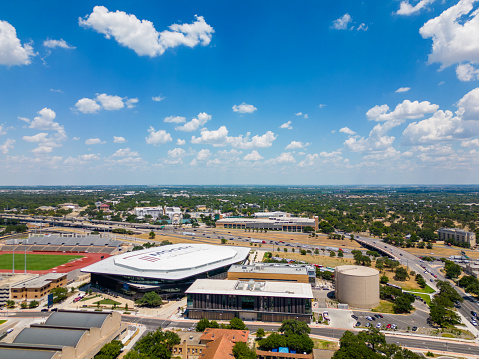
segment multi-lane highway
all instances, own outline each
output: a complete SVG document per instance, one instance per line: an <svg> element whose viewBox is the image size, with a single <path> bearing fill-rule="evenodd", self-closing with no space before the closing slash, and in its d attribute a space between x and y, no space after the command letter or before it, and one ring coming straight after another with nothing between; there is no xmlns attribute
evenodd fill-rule
<svg viewBox="0 0 479 359"><path fill-rule="evenodd" d="M389 245L384 243L380 240L357 236L357 241L368 246L369 247L374 248L387 255L400 261L404 265L406 265L418 273L422 273L427 283L431 287L436 290L435 280L445 281L446 279L442 273L436 268L426 262L422 262L421 259L410 253L400 248ZM471 310L479 314L479 306L476 300L456 286L454 286L457 292L463 297L464 301L457 310L466 318L471 318ZM423 273L425 270L422 266L426 267L428 273Z"/></svg>

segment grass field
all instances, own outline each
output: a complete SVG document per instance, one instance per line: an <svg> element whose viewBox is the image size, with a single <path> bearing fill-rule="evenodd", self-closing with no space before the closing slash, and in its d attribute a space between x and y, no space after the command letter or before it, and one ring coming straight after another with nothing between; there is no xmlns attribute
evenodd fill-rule
<svg viewBox="0 0 479 359"><path fill-rule="evenodd" d="M26 256L27 266L27 270L47 270L69 262L75 259L84 257L80 255L58 255L36 254L28 254L28 252ZM0 254L0 269L12 269L13 261L13 254ZM23 270L25 266L25 253L15 253L15 270Z"/></svg>
<svg viewBox="0 0 479 359"><path fill-rule="evenodd" d="M387 313L394 314L393 305L395 305L391 302L384 300L380 300L380 302L379 306L376 307L371 310L372 312Z"/></svg>
<svg viewBox="0 0 479 359"><path fill-rule="evenodd" d="M111 299L105 299L95 302L94 303L94 304L107 305L119 305L122 303L113 300Z"/></svg>

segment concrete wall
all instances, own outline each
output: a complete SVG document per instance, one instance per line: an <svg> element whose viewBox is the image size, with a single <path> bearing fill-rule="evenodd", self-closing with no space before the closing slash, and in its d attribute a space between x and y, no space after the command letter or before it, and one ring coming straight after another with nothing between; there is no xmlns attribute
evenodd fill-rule
<svg viewBox="0 0 479 359"><path fill-rule="evenodd" d="M309 283L309 276L306 274L284 274L276 273L254 272L228 272L228 280L247 280L251 279L256 280L279 281L285 281L303 283Z"/></svg>
<svg viewBox="0 0 479 359"><path fill-rule="evenodd" d="M358 274L362 270L360 266L341 266L336 268L335 275L335 281L336 299L341 303L345 303L354 308L370 309L379 305L380 300L379 285L379 272L371 268L362 267L366 273ZM357 267L359 268L353 271L349 270L344 270L346 267Z"/></svg>

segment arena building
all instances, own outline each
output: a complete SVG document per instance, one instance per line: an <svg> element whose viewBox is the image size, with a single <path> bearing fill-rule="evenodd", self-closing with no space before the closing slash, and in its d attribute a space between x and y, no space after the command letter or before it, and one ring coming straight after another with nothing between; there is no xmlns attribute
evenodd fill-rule
<svg viewBox="0 0 479 359"><path fill-rule="evenodd" d="M218 246L203 244L175 244L159 247L155 247L143 250L126 253L105 259L82 269L83 272L91 273L91 284L102 288L106 288L129 295L134 299L140 297L146 292L154 291L163 297L175 297L183 295L185 291L196 279L205 278L225 278L230 265L243 263L249 254L250 248L227 246Z"/></svg>
<svg viewBox="0 0 479 359"><path fill-rule="evenodd" d="M354 265L345 265L336 267L335 272L335 292L336 298L340 303L344 303L355 308L370 309L379 305L380 299L379 272L375 269L369 267Z"/></svg>

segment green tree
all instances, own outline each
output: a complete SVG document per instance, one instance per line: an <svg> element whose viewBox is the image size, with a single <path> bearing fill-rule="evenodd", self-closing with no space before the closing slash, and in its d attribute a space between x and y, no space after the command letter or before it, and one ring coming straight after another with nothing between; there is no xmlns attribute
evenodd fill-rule
<svg viewBox="0 0 479 359"><path fill-rule="evenodd" d="M342 250L339 250L338 253L338 257L343 258L344 256L344 254Z"/></svg>
<svg viewBox="0 0 479 359"><path fill-rule="evenodd" d="M247 330L247 329L243 321L239 318L238 318L235 317L230 320L229 329L242 330Z"/></svg>
<svg viewBox="0 0 479 359"><path fill-rule="evenodd" d="M149 234L149 239L153 239L157 236L156 235L154 231L150 231Z"/></svg>
<svg viewBox="0 0 479 359"><path fill-rule="evenodd" d="M139 340L134 347L124 358L127 359L152 358L161 359L170 359L172 354L171 351L172 347L180 343L180 339L177 333L170 331L162 331L161 328L154 332L150 332Z"/></svg>
<svg viewBox="0 0 479 359"><path fill-rule="evenodd" d="M395 279L400 281L404 281L408 279L409 277L409 275L406 269L402 267L397 267L395 271Z"/></svg>
<svg viewBox="0 0 479 359"><path fill-rule="evenodd" d="M34 300L29 303L29 308L31 309L35 308L39 306L39 302L38 302Z"/></svg>
<svg viewBox="0 0 479 359"><path fill-rule="evenodd" d="M256 335L257 339L260 339L264 337L265 336L265 332L263 328L258 328L256 331Z"/></svg>
<svg viewBox="0 0 479 359"><path fill-rule="evenodd" d="M400 295L394 302L393 309L396 314L406 313L410 313L411 312L413 308L411 300L405 295Z"/></svg>
<svg viewBox="0 0 479 359"><path fill-rule="evenodd" d="M236 342L233 348L233 354L235 359L256 359L256 352L254 349L250 349L245 342Z"/></svg>
<svg viewBox="0 0 479 359"><path fill-rule="evenodd" d="M20 304L21 308L22 309L26 309L27 307L27 302L23 302Z"/></svg>
<svg viewBox="0 0 479 359"><path fill-rule="evenodd" d="M53 294L53 303L59 303L66 299L68 291L67 288L61 287L56 287L58 288L53 288L50 290L50 294Z"/></svg>
<svg viewBox="0 0 479 359"><path fill-rule="evenodd" d="M457 264L451 261L447 260L446 260L445 264L445 268L446 276L452 279L455 279L459 277L462 271L462 268Z"/></svg>
<svg viewBox="0 0 479 359"><path fill-rule="evenodd" d="M112 342L105 344L94 358L97 359L113 359L117 358L120 354L123 347L124 346L121 341L115 340L112 341Z"/></svg>
<svg viewBox="0 0 479 359"><path fill-rule="evenodd" d="M211 321L205 318L201 318L203 319L199 320L196 326L196 331L199 332L204 332L206 328L219 328L219 326L218 322L213 320Z"/></svg>
<svg viewBox="0 0 479 359"><path fill-rule="evenodd" d="M227 239L223 238L221 238L221 244L226 244L227 243Z"/></svg>
<svg viewBox="0 0 479 359"><path fill-rule="evenodd" d="M282 322L282 324L279 329L279 332L283 333L286 335L290 335L295 334L300 335L305 334L309 334L311 331L310 327L304 322L293 319L287 319Z"/></svg>
<svg viewBox="0 0 479 359"><path fill-rule="evenodd" d="M330 251L330 257L335 257L336 255L334 251Z"/></svg>
<svg viewBox="0 0 479 359"><path fill-rule="evenodd" d="M11 308L15 307L15 302L12 300L7 300L6 304L8 308Z"/></svg>
<svg viewBox="0 0 479 359"><path fill-rule="evenodd" d="M135 303L139 306L150 307L150 308L162 306L162 299L156 292L152 291L144 294L143 297L135 301Z"/></svg>
<svg viewBox="0 0 479 359"><path fill-rule="evenodd" d="M389 278L385 275L384 275L380 277L380 283L383 284L387 284L389 282Z"/></svg>
<svg viewBox="0 0 479 359"><path fill-rule="evenodd" d="M382 261L383 260L377 259L375 264L376 268L380 271L382 271L382 270L384 267L384 262Z"/></svg>

